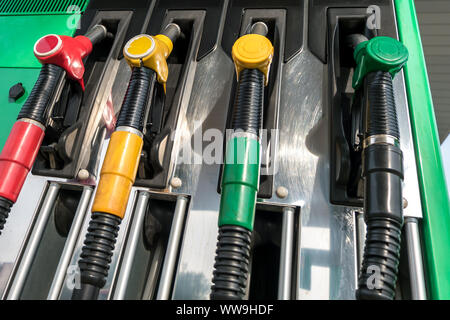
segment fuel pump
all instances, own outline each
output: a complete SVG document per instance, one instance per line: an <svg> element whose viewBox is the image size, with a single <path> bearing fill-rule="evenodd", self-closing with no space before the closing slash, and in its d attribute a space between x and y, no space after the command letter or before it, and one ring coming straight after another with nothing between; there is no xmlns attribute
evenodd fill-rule
<svg viewBox="0 0 450 320"><path fill-rule="evenodd" d="M173 43L181 33L179 25L170 23L161 34L154 36L142 34L134 37L128 41L123 50L124 56L132 70L131 78L122 105L116 125L116 129L111 136L106 155L102 167L99 182L94 200L91 219L79 262L81 273L81 289L75 289L72 296L72 300L90 300L98 298L99 290L105 285L106 279L120 224L124 216L132 186L135 180L142 151L145 119L145 115L148 104L154 99L153 95L156 85L162 85L165 93L165 86L168 76L167 59L173 48Z"/></svg>
<svg viewBox="0 0 450 320"><path fill-rule="evenodd" d="M252 25L251 32L237 39L232 48L232 55L235 65L238 82L237 91L234 104L232 122L233 133L226 144L226 153L221 185L221 193L219 217L219 231L215 261L211 299L215 300L230 299L238 300L245 298L248 279L251 238L253 227L257 194L259 186L261 145L260 144L260 130L262 130L264 89L268 82L268 75L273 56L274 49L270 41L266 36L269 28L262 22L257 22Z"/></svg>
<svg viewBox="0 0 450 320"><path fill-rule="evenodd" d="M49 34L39 39L34 46L34 53L37 59L43 64L38 78L28 98L22 107L15 123L0 155L0 232L3 228L11 208L17 199L27 176L32 167L44 138L47 122L48 111L59 98L62 89L67 78L78 82L84 91L84 84L83 80L84 70L83 59L91 53L93 46L98 43L107 36L107 28L102 25L96 25L83 36L81 35L73 38L68 36Z"/></svg>
<svg viewBox="0 0 450 320"><path fill-rule="evenodd" d="M363 106L362 126L363 130L362 153L362 174L364 181L364 217L367 227L367 232L363 260L356 295L359 300L394 299L400 257L401 233L403 222L403 200L402 193L403 169L403 156L400 147L400 140L398 120L393 88L393 76L402 69L408 58L408 52L402 43L392 38L378 36L369 40L361 35L350 35L349 39L354 49L354 57L356 61L356 67L353 77L352 86L357 90L362 90Z"/></svg>

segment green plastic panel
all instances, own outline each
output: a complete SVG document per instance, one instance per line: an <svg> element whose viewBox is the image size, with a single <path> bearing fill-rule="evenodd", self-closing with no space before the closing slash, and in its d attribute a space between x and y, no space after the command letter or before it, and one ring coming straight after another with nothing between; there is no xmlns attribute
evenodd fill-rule
<svg viewBox="0 0 450 320"><path fill-rule="evenodd" d="M40 68L41 66L39 62L35 57L33 53L33 48L36 41L41 37L47 34L73 35L76 30L77 22L81 14L66 14L64 15L38 15L26 16L22 15L14 16L0 16L0 67L17 68Z"/></svg>
<svg viewBox="0 0 450 320"><path fill-rule="evenodd" d="M76 11L83 12L87 5L88 0L19 0L2 0L0 3L0 15L11 14L16 14L14 15L23 14L27 15L34 14L51 14L66 13Z"/></svg>
<svg viewBox="0 0 450 320"><path fill-rule="evenodd" d="M417 163L423 210L423 234L424 252L430 298L435 299L450 299L450 207L440 151L440 147L431 95L416 14L413 0L395 0L398 27L400 39L410 51L410 57L404 69L407 92Z"/></svg>
<svg viewBox="0 0 450 320"><path fill-rule="evenodd" d="M34 43L41 37L47 34L73 35L78 25L79 20L89 1L85 0L5 0L0 2L0 110L1 114L0 139L0 151L3 146L15 121L21 107L31 91L40 71L41 65L33 53ZM25 93L17 102L9 101L9 90L11 86L20 82L24 85Z"/></svg>
<svg viewBox="0 0 450 320"><path fill-rule="evenodd" d="M13 68L0 68L0 106L1 110L0 141L0 150L2 149L5 142L21 108L39 75L39 69L21 68L17 69ZM25 90L25 94L15 102L9 101L9 88L18 82L22 83Z"/></svg>

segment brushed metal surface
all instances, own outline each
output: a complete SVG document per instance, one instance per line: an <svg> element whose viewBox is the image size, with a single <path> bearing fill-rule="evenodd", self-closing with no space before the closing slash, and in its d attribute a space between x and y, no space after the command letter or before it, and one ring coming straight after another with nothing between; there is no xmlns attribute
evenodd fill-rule
<svg viewBox="0 0 450 320"><path fill-rule="evenodd" d="M24 251L17 265L17 267L14 273L14 277L10 279L11 285L8 289L6 300L18 300L20 296L31 267L48 220L50 216L60 188L59 184L53 182L48 186L45 197L39 210L36 214L36 221L33 227L30 231Z"/></svg>
<svg viewBox="0 0 450 320"><path fill-rule="evenodd" d="M80 232L81 226L85 216L87 206L88 206L92 199L93 190L91 187L85 186L82 193L68 236L59 262L49 291L47 299L50 300L57 300L59 296L67 270L69 264L71 259L76 242Z"/></svg>
<svg viewBox="0 0 450 320"><path fill-rule="evenodd" d="M26 236L30 232L33 225L33 218L39 209L39 206L45 197L49 181L62 181L62 179L53 179L35 176L30 173L28 176L16 203L14 205L6 222L5 227L0 238L0 295L4 295L8 280L20 255L25 249Z"/></svg>
<svg viewBox="0 0 450 320"><path fill-rule="evenodd" d="M355 212L362 209L333 205L329 201L329 113L326 107L326 92L327 68L306 48L284 65L279 118L280 128L276 156L277 169L274 179L274 190L281 186L287 188L289 194L284 198L259 199L266 204L301 206L301 230L299 238L299 262L296 275L297 299L354 299L357 276L354 219ZM190 211L188 216L173 297L177 299L205 299L209 297L217 231L217 217L220 197L216 191L219 165L188 165L180 163L176 167L174 175L183 181L182 187L174 192L181 192L192 195ZM233 79L231 60L218 48L198 64L193 93L185 119L181 126L185 141L193 141L195 131L201 129L193 124L201 124L202 130L223 126L226 115L215 110L226 109L229 102L228 97L222 97ZM395 95L398 106L402 149L405 155L405 173L404 194L413 201L405 210L405 215L413 215L420 211L407 208L420 208L420 198L413 195L418 194L417 176L404 88L403 76L399 74L394 81ZM199 257L198 252L204 253Z"/></svg>

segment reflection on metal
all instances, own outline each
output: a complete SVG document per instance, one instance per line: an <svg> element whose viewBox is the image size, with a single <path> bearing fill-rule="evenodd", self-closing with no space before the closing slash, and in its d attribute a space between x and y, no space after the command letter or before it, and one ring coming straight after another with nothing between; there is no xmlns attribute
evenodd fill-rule
<svg viewBox="0 0 450 320"><path fill-rule="evenodd" d="M154 295L155 287L156 287L156 283L155 279L157 279L158 275L158 271L163 261L164 253L164 247L160 245L156 247L154 255L158 258L154 261L156 262L152 264L150 270L148 274L146 283L145 284L144 291L142 296L142 300L151 300Z"/></svg>
<svg viewBox="0 0 450 320"><path fill-rule="evenodd" d="M172 297L174 299L209 299L214 260L218 230L217 224L220 196L217 192L217 186L221 164L188 164L180 161L176 166L173 176L179 177L183 182L182 186L172 191L191 195L190 202L190 209L187 217ZM180 146L190 144L196 132L203 131L212 128L225 129L226 111L229 105L230 99L231 84L234 79L234 67L231 59L219 47L201 60L197 64L189 106L178 128L181 137Z"/></svg>
<svg viewBox="0 0 450 320"><path fill-rule="evenodd" d="M366 227L364 219L364 213L360 211L359 211L355 213L356 215L356 244L357 266L358 274L362 266L363 257L364 253L365 240L366 236Z"/></svg>
<svg viewBox="0 0 450 320"><path fill-rule="evenodd" d="M172 284L173 280L173 271L175 270L177 258L179 250L179 246L183 230L183 225L188 199L183 196L179 196L177 200L168 243L164 260L164 262L160 279L160 283L157 295L157 300L165 300L169 299Z"/></svg>
<svg viewBox="0 0 450 320"><path fill-rule="evenodd" d="M76 242L80 233L81 228L85 215L87 211L87 208L90 203L93 190L91 187L84 187L70 230L58 265L53 280L51 287L49 291L47 299L50 300L57 300L59 296L63 283L66 273L68 267L75 247Z"/></svg>
<svg viewBox="0 0 450 320"><path fill-rule="evenodd" d="M51 214L60 186L58 183L51 182L49 186L45 197L41 207L36 213L36 222L30 231L31 233L26 244L21 258L13 279L12 284L8 291L7 298L9 300L15 300L19 299L24 285L36 253L38 247L46 226L48 219Z"/></svg>
<svg viewBox="0 0 450 320"><path fill-rule="evenodd" d="M418 223L418 220L413 218L406 218L404 228L406 232L406 243L408 255L408 260L410 277L411 293L413 300L427 300L425 283L424 274L423 261Z"/></svg>
<svg viewBox="0 0 450 320"><path fill-rule="evenodd" d="M10 215L0 238L0 294L5 297L6 288L9 280L11 283L11 275L17 262L25 244L25 240L33 222L33 218L44 199L48 188L48 178L36 176L29 174L20 194L18 200L12 209ZM52 181L57 181L62 179L52 179Z"/></svg>
<svg viewBox="0 0 450 320"><path fill-rule="evenodd" d="M288 207L283 209L282 236L281 242L280 263L279 273L278 294L278 300L290 300L291 296L292 268L293 257L294 233L294 215L295 211L294 208Z"/></svg>
<svg viewBox="0 0 450 320"><path fill-rule="evenodd" d="M113 299L120 300L124 300L126 291L129 278L132 271L132 267L138 243L142 234L143 223L147 209L147 206L149 198L149 194L145 192L138 192L137 202L134 215L133 224L131 227L127 240L126 248L122 260L121 264L121 268L114 293Z"/></svg>

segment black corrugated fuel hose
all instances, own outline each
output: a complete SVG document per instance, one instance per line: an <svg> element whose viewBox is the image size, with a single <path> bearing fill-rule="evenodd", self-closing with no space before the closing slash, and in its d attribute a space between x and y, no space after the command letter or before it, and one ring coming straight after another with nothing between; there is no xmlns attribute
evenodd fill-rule
<svg viewBox="0 0 450 320"><path fill-rule="evenodd" d="M403 159L399 143L399 129L391 75L389 72L378 71L367 74L365 89L366 102L365 115L365 136L362 158L365 189L364 204L367 231L362 268L359 279L359 286L356 295L359 300L394 299L400 255L401 230L403 225L402 202Z"/></svg>

